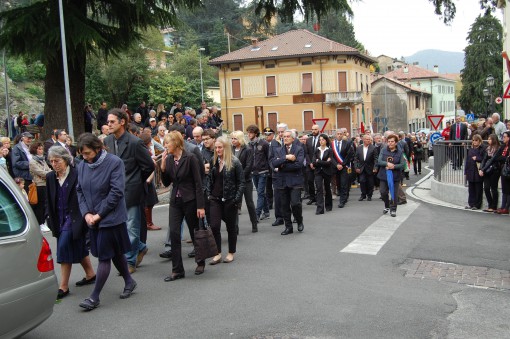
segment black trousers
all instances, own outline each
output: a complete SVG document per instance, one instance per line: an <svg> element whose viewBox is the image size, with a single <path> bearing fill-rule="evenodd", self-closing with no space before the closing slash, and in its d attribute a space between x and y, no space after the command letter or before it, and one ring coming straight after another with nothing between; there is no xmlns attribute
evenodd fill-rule
<svg viewBox="0 0 510 339"><path fill-rule="evenodd" d="M246 205L248 210L250 221L253 227L257 225L257 219L255 207L253 199L253 183L251 179L246 181L245 182L244 197ZM239 217L236 212L236 224L238 227L239 223ZM266 192L272 191L272 187L270 190L266 190Z"/></svg>
<svg viewBox="0 0 510 339"><path fill-rule="evenodd" d="M148 233L147 226L147 221L145 213L145 203L143 203L139 205L141 210L140 213L140 241L145 244L146 244L147 240L147 231Z"/></svg>
<svg viewBox="0 0 510 339"><path fill-rule="evenodd" d="M282 206L281 201L281 197L280 199L281 193L279 188L278 190L275 186L274 189L271 191L274 192L274 211L275 219L283 219L283 213L281 207Z"/></svg>
<svg viewBox="0 0 510 339"><path fill-rule="evenodd" d="M316 196L315 177L315 172L308 165L306 168L306 186L308 189L309 199L312 200L316 200Z"/></svg>
<svg viewBox="0 0 510 339"><path fill-rule="evenodd" d="M31 206L36 217L39 225L40 225L44 224L45 220L46 198L46 186L37 186L37 190L38 202L36 205L31 205Z"/></svg>
<svg viewBox="0 0 510 339"><path fill-rule="evenodd" d="M292 222L291 215L293 215L298 224L302 223L303 219L302 215L301 192L301 187L287 187L279 189L279 193L281 201L281 209L286 229L287 228L292 228Z"/></svg>
<svg viewBox="0 0 510 339"><path fill-rule="evenodd" d="M337 170L336 172L336 176L337 194L339 197L339 203L342 204L348 203L347 202L349 196L350 182L349 173L348 173L346 168L344 166L341 171Z"/></svg>
<svg viewBox="0 0 510 339"><path fill-rule="evenodd" d="M172 252L172 273L183 273L184 271L181 249L181 224L185 218L193 243L194 241L194 230L198 228L197 205L196 200L189 201L184 203L181 198L176 198L174 205L170 204L169 213L170 214L169 221L170 240ZM204 261L197 263L199 265L203 265Z"/></svg>
<svg viewBox="0 0 510 339"><path fill-rule="evenodd" d="M372 197L374 189L374 174L367 174L366 172L362 172L359 176L360 187L361 191L361 196L364 197Z"/></svg>
<svg viewBox="0 0 510 339"><path fill-rule="evenodd" d="M273 182L272 173L266 177L266 199L269 209L272 209L273 207L273 199L274 201L273 192ZM252 190L253 188L253 181L252 183Z"/></svg>
<svg viewBox="0 0 510 339"><path fill-rule="evenodd" d="M331 176L324 173L320 173L315 175L315 185L317 189L316 197L317 205L316 212L320 213L324 212L324 209L328 210L332 210L332 203L331 180Z"/></svg>
<svg viewBox="0 0 510 339"><path fill-rule="evenodd" d="M453 146L452 154L453 168L456 169L460 169L463 163L464 157L464 148L459 145L455 145L457 146Z"/></svg>
<svg viewBox="0 0 510 339"><path fill-rule="evenodd" d="M421 173L422 161L421 159L417 159L419 160L414 160L413 163L414 174L416 175L417 173Z"/></svg>
<svg viewBox="0 0 510 339"><path fill-rule="evenodd" d="M498 187L499 177L500 179L499 173L490 173L492 174L487 174L483 176L484 181L483 182L484 190L488 205L488 208L493 209L497 209L499 197Z"/></svg>
<svg viewBox="0 0 510 339"><path fill-rule="evenodd" d="M228 236L229 253L236 253L237 233L236 223L237 217L237 208L233 199L227 201L215 200L210 200L211 217L209 224L213 233L219 253L221 253L221 224L222 220L225 222Z"/></svg>
<svg viewBox="0 0 510 339"><path fill-rule="evenodd" d="M483 182L481 181L479 182L468 182L468 205L471 207L475 207L479 209L480 209L482 205L483 195Z"/></svg>
<svg viewBox="0 0 510 339"><path fill-rule="evenodd" d="M391 200L390 201L388 181L384 180L380 180L380 192L385 205L385 208L390 208L390 210L395 211L397 210L398 190L399 183L398 181L394 181L394 193L395 199Z"/></svg>

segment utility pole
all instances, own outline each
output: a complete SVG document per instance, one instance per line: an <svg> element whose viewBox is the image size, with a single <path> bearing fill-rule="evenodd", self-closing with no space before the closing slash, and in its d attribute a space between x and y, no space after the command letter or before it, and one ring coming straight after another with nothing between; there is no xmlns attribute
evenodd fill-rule
<svg viewBox="0 0 510 339"><path fill-rule="evenodd" d="M70 96L69 79L68 68L67 55L66 42L64 20L62 0L59 0L59 6L60 28L61 35L62 55L63 60L64 82L65 89L66 107L68 123L68 134L75 140L73 126L72 115L71 100Z"/></svg>
<svg viewBox="0 0 510 339"><path fill-rule="evenodd" d="M7 71L6 66L6 53L4 48L3 53L3 69L5 84L5 103L7 118L7 124L8 138L12 138L13 133L11 125L11 118L10 111L8 87Z"/></svg>

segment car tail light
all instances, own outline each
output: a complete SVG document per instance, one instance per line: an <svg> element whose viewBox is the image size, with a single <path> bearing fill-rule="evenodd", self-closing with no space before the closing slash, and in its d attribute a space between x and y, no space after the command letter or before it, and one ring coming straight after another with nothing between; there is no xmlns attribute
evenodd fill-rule
<svg viewBox="0 0 510 339"><path fill-rule="evenodd" d="M50 246L46 239L43 236L42 241L42 246L39 257L37 265L38 270L41 272L48 272L54 270L54 266L53 259Z"/></svg>

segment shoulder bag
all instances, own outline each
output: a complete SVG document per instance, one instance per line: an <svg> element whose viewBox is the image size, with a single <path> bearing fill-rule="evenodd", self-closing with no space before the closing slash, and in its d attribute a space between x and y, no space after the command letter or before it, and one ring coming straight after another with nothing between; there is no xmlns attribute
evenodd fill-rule
<svg viewBox="0 0 510 339"><path fill-rule="evenodd" d="M195 252L195 260L197 263L205 260L206 259L217 255L218 251L214 237L210 228L207 224L204 218L199 218L199 228L194 230Z"/></svg>
<svg viewBox="0 0 510 339"><path fill-rule="evenodd" d="M28 198L29 202L31 205L35 205L38 203L37 186L33 181L29 186Z"/></svg>

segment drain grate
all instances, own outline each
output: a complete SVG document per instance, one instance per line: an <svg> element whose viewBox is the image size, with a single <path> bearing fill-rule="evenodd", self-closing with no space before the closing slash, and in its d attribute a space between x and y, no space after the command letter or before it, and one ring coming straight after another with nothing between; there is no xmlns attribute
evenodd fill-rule
<svg viewBox="0 0 510 339"><path fill-rule="evenodd" d="M502 270L486 267L460 265L453 263L448 263L435 261L416 259L408 259L401 265L401 269L406 270L405 277L411 278L425 279L464 284L476 287L510 290L510 271Z"/></svg>

